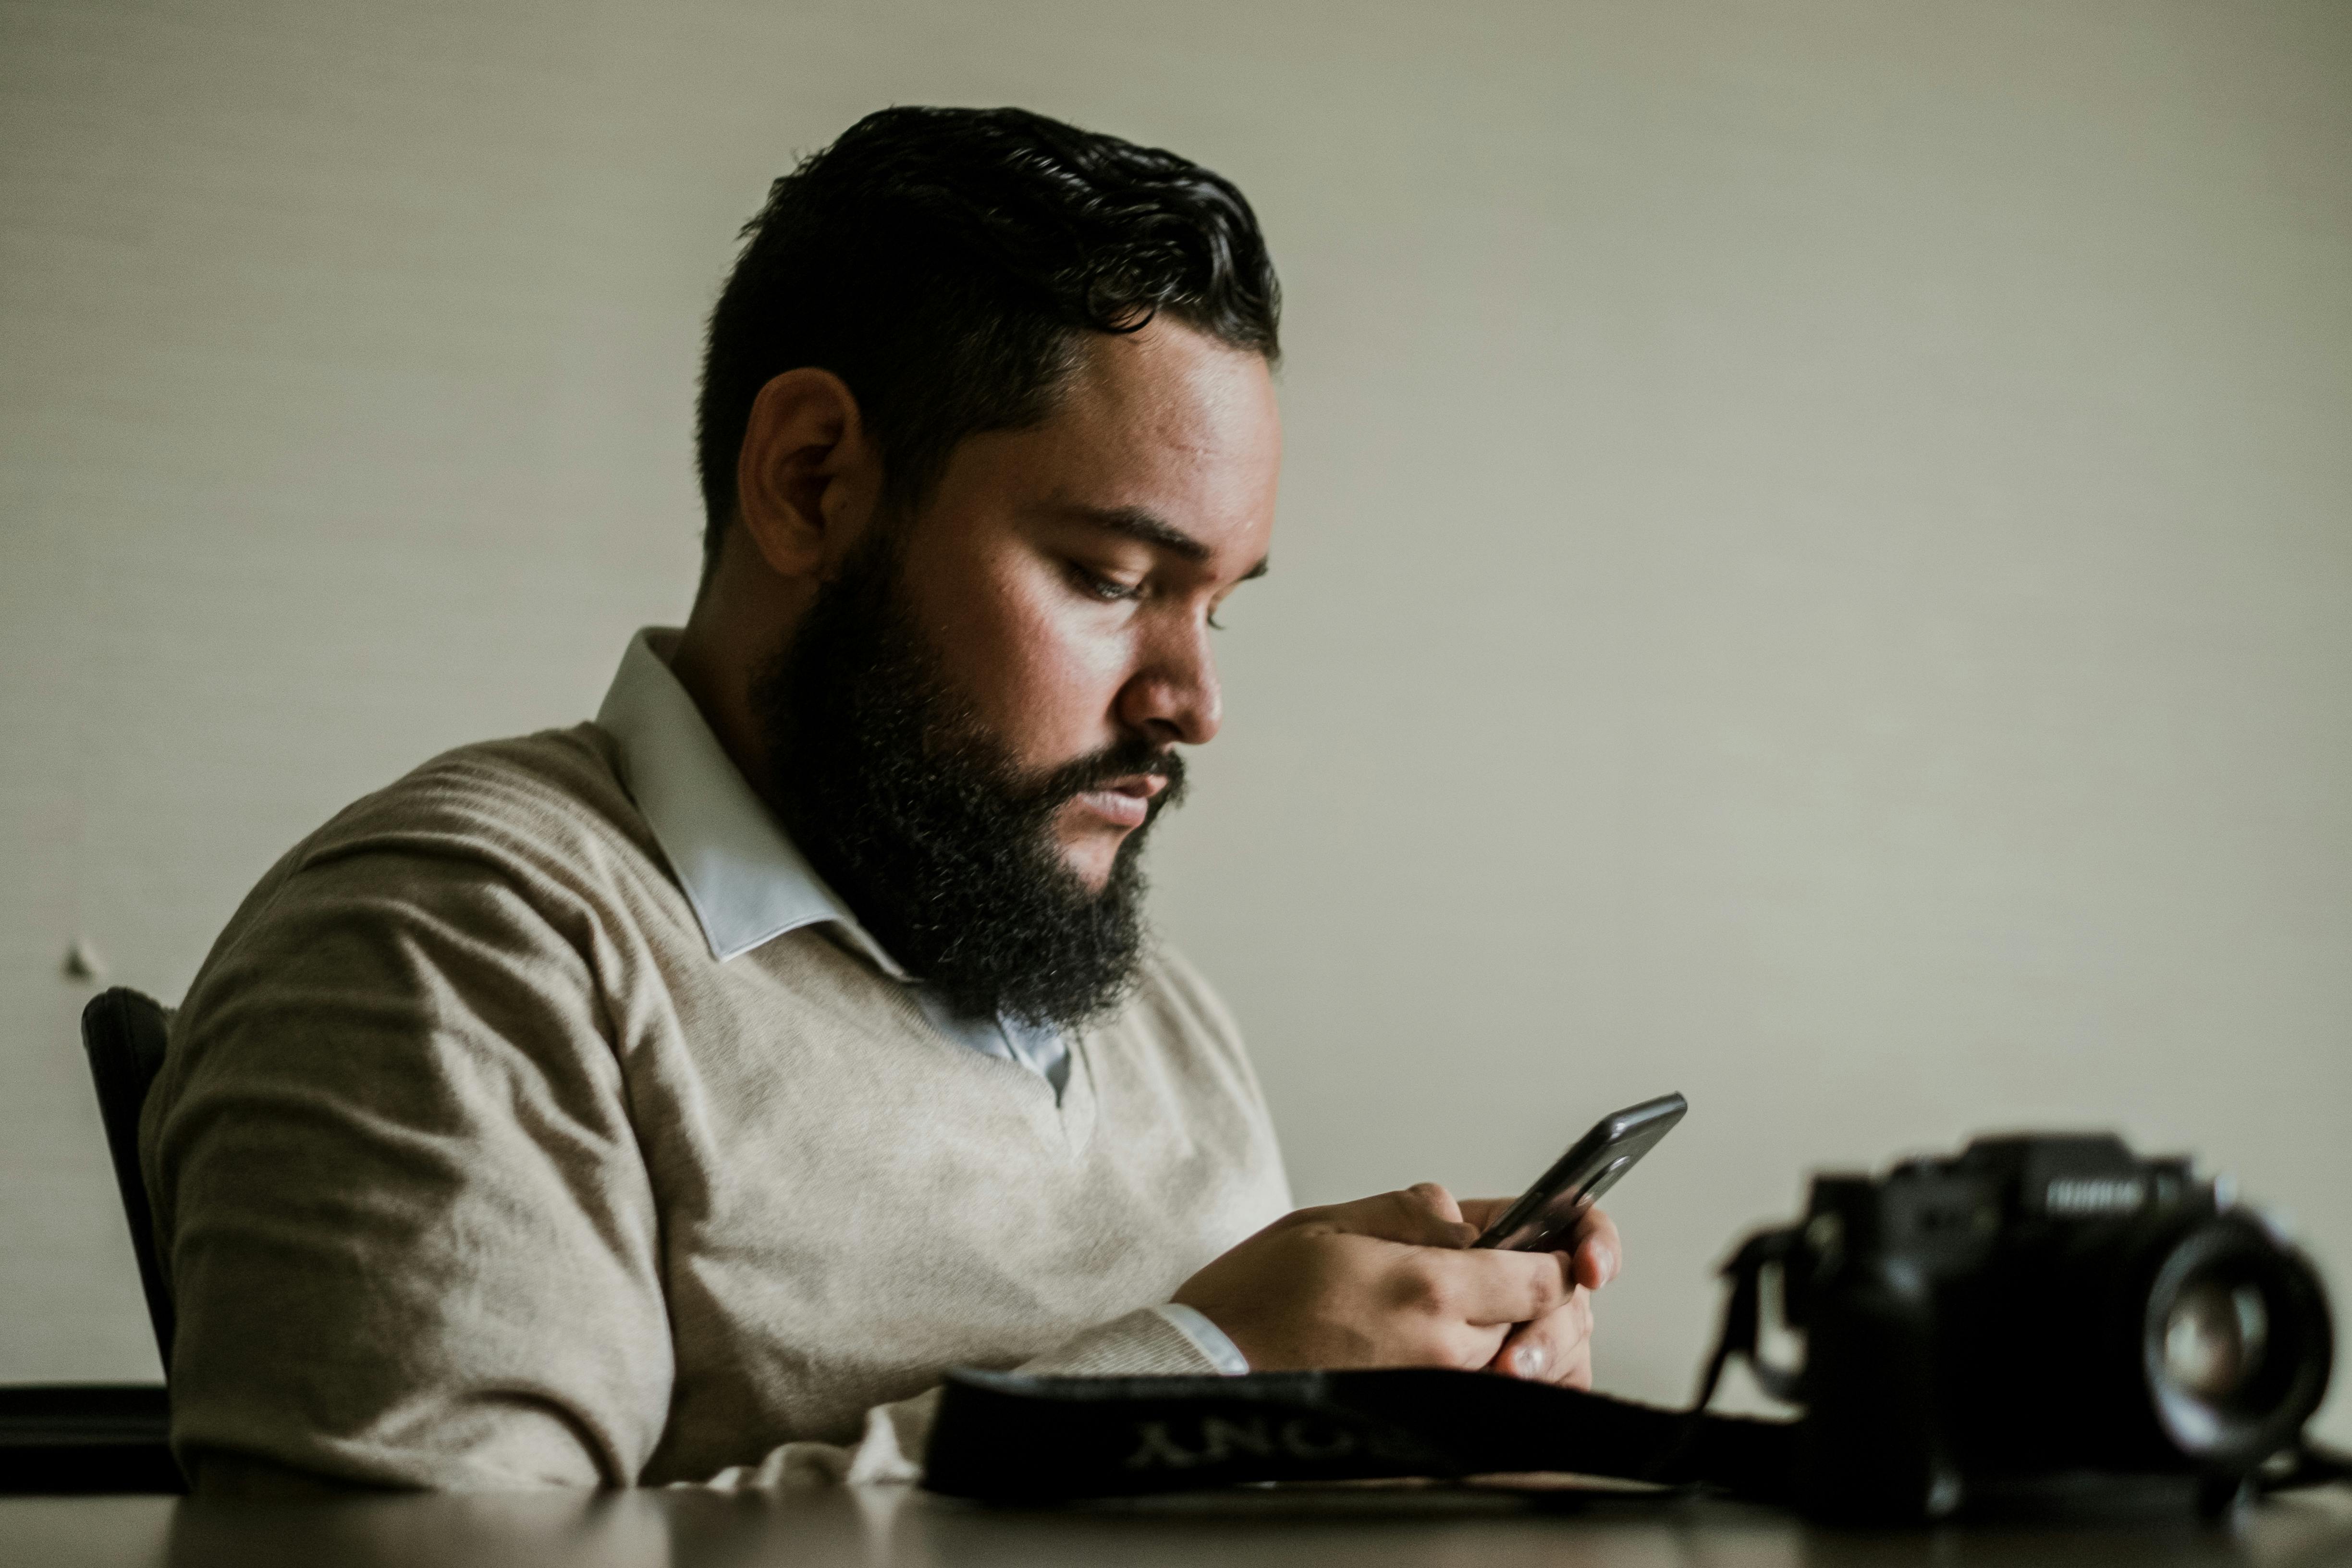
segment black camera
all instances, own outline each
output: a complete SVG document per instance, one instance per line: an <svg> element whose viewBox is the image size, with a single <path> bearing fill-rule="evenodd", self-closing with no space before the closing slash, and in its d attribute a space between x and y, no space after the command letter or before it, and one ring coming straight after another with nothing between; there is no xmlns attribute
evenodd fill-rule
<svg viewBox="0 0 2352 1568"><path fill-rule="evenodd" d="M1912 1520L2155 1483L2192 1489L2215 1507L2291 1452L2326 1389L2333 1352L2329 1306L2315 1270L2273 1227L2179 1159L2140 1159L2108 1134L1980 1138L1956 1157L1908 1161L1882 1176L1818 1176L1803 1224L1752 1237L1727 1267L1734 1289L1706 1394L1731 1354L1745 1354L1768 1393L1803 1405L1796 1469L1807 1508L1822 1516ZM1801 1364L1784 1369L1758 1355L1757 1338L1776 1286L1781 1320L1804 1337Z"/></svg>

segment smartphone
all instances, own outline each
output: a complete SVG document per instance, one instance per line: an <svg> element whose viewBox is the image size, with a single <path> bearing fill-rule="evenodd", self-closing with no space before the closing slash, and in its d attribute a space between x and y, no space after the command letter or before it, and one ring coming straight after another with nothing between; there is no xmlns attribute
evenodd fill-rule
<svg viewBox="0 0 2352 1568"><path fill-rule="evenodd" d="M1583 1213L1683 1119L1688 1105L1683 1095L1674 1093L1614 1112L1597 1122L1473 1245L1477 1247L1519 1250L1570 1250Z"/></svg>

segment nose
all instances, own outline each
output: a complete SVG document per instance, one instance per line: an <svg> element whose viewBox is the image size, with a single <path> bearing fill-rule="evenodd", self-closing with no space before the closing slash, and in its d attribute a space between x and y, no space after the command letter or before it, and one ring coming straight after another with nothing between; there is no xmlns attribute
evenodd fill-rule
<svg viewBox="0 0 2352 1568"><path fill-rule="evenodd" d="M1144 656L1119 694L1118 717L1128 727L1158 742L1199 745L1213 738L1222 724L1222 694L1205 626L1198 619L1158 632L1139 651Z"/></svg>

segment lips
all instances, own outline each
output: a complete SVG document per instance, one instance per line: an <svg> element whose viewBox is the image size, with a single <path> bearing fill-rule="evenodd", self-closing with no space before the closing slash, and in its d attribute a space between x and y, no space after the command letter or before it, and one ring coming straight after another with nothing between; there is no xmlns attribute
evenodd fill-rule
<svg viewBox="0 0 2352 1568"><path fill-rule="evenodd" d="M1168 786L1168 778L1159 774L1136 774L1107 782L1076 795L1076 803L1113 826L1129 829L1141 826L1149 817L1151 801Z"/></svg>

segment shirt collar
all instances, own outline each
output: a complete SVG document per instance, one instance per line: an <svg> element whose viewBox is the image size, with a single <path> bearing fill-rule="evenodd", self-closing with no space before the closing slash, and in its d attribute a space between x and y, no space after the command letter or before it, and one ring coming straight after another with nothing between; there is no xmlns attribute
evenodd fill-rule
<svg viewBox="0 0 2352 1568"><path fill-rule="evenodd" d="M698 921L714 959L723 963L803 926L829 924L892 978L905 980L908 974L863 928L810 864L730 758L667 661L679 634L675 629L648 627L632 637L595 720L618 745L620 778L650 826Z"/></svg>

